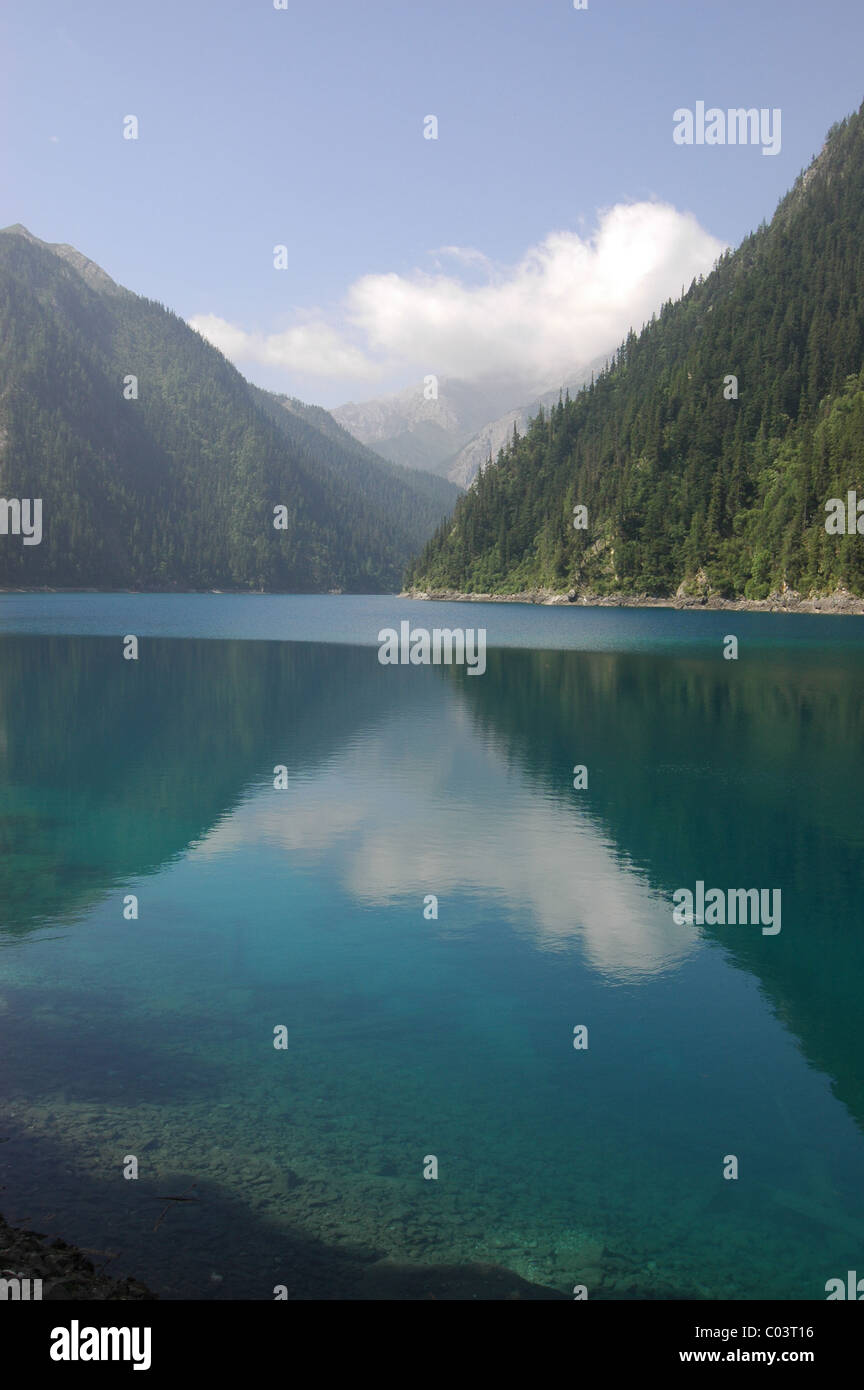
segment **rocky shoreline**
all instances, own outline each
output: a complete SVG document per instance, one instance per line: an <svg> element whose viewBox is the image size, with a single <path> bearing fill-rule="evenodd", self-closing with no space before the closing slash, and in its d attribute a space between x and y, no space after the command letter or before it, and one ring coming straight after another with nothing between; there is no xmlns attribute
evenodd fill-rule
<svg viewBox="0 0 864 1390"><path fill-rule="evenodd" d="M803 594L791 589L773 593L763 600L729 599L710 592L684 593L680 590L672 597L622 593L600 594L591 592L567 593L540 588L510 593L480 593L449 590L403 590L397 595L401 599L455 602L520 603L554 606L637 608L670 608L678 610L819 613L838 615L864 615L864 597L859 597L842 588L830 594ZM71 589L51 587L0 587L0 594L64 594L71 593L150 594L203 593L232 595L259 594L289 597L294 595L276 591L261 591L246 589L202 590L151 589L105 590L82 588ZM341 592L329 590L328 595Z"/></svg>
<svg viewBox="0 0 864 1390"><path fill-rule="evenodd" d="M10 1226L0 1215L0 1279L31 1280L31 1300L33 1296L32 1280L41 1280L41 1301L133 1301L154 1300L158 1297L136 1279L113 1279L95 1267L84 1252L57 1238L52 1240L38 1233Z"/></svg>
<svg viewBox="0 0 864 1390"><path fill-rule="evenodd" d="M562 593L546 589L528 590L510 594L492 593L468 593L450 590L412 590L401 591L399 598L431 601L525 603L547 606L654 608L701 611L735 611L783 613L820 613L838 615L864 615L864 600L842 589L830 594L803 595L790 589L773 593L763 600L729 599L710 593L690 594L679 592L673 597L658 597L645 594L636 595L626 594Z"/></svg>

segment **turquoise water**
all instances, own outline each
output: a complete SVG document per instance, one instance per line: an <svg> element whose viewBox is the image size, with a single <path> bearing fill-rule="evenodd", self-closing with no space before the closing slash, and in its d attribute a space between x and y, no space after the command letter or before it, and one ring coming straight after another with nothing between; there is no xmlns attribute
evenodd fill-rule
<svg viewBox="0 0 864 1390"><path fill-rule="evenodd" d="M864 1089L861 1056L864 619L436 603L348 597L8 595L0 600L0 1211L96 1251L111 1273L134 1273L167 1298L271 1298L278 1283L293 1297L531 1296L566 1296L580 1282L593 1298L825 1298L824 1283L864 1260ZM416 626L486 626L488 671L379 666L376 633L407 616ZM782 889L782 931L675 924L671 894L696 884ZM138 662L122 660L122 634L142 637ZM723 636L739 636L739 661L722 659ZM573 790L573 765L588 766L588 788ZM123 919L127 894L139 897L139 920ZM588 1026L588 1050L573 1049L575 1026ZM723 1180L725 1156L738 1157L738 1180ZM438 896L438 920L423 917L427 894ZM138 1158L138 1180L122 1177L127 1155ZM427 1156L438 1158L438 1180L422 1177ZM275 766L287 767L288 787L274 789Z"/></svg>

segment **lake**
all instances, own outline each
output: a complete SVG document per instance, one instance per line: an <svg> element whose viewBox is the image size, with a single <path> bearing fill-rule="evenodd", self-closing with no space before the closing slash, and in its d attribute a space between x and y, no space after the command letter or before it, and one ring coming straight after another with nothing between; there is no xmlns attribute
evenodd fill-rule
<svg viewBox="0 0 864 1390"><path fill-rule="evenodd" d="M5 1217L83 1246L113 1275L134 1274L165 1298L272 1299L277 1285L291 1298L568 1297L582 1284L591 1299L824 1299L826 1281L864 1267L864 1083L861 1066L864 618L415 602L387 597L11 594L0 597L0 1207ZM482 677L455 666L381 666L377 632L406 618L418 627L485 627L489 652ZM781 890L782 930L674 920L673 893L706 887ZM139 636L138 660L123 660L124 635ZM726 635L738 636L738 660L723 659Z"/></svg>

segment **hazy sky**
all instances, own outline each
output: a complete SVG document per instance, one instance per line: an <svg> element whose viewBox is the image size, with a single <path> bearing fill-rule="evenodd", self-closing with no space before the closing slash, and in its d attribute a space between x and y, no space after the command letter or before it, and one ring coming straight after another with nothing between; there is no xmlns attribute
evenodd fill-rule
<svg viewBox="0 0 864 1390"><path fill-rule="evenodd" d="M771 215L779 198L820 147L830 124L858 107L863 99L864 3L855 0L594 0L581 12L568 0L362 0L289 0L282 11L269 0L21 0L0 10L3 90L0 226L21 221L43 240L71 242L129 288L164 302L203 329L257 382L328 405L383 393L429 372L468 375L524 369L541 377L603 350L733 244ZM672 139L674 111L697 104L782 109L782 149L769 157L757 146L678 146ZM140 120L138 140L122 138L127 114ZM288 269L273 269L275 245L288 247ZM438 117L438 140L423 139L427 115Z"/></svg>

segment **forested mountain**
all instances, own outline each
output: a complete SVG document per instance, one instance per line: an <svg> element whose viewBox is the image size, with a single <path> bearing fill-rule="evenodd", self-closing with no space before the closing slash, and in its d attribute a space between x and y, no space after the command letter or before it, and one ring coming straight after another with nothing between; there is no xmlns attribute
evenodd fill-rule
<svg viewBox="0 0 864 1390"><path fill-rule="evenodd" d="M324 463L338 484L343 507L354 508L359 513L372 507L385 525L394 527L412 556L423 545L442 516L451 511L462 489L429 472L412 469L387 461L357 440L336 422L325 408L309 404L250 385L253 398L277 425L298 455L305 454ZM331 444L326 450L322 444L322 436Z"/></svg>
<svg viewBox="0 0 864 1390"><path fill-rule="evenodd" d="M785 584L800 591L830 592L842 586L864 594L864 537L826 533L826 503L854 488L864 499L864 107L832 129L822 152L781 203L775 215L676 303L667 302L640 334L631 333L606 372L576 396L542 412L479 477L409 571L408 583L416 588L513 593L538 586L587 592L663 595L709 587L719 594L759 599ZM576 506L587 507L587 528L574 529Z"/></svg>
<svg viewBox="0 0 864 1390"><path fill-rule="evenodd" d="M313 407L283 408L282 400L249 385L220 353L164 306L127 292L72 247L48 246L17 226L0 234L0 498L42 499L43 539L29 546L20 535L0 534L0 586L174 588L249 588L291 591L382 591L397 586L404 566L454 503L459 491L447 481L381 461L330 422L322 433Z"/></svg>

